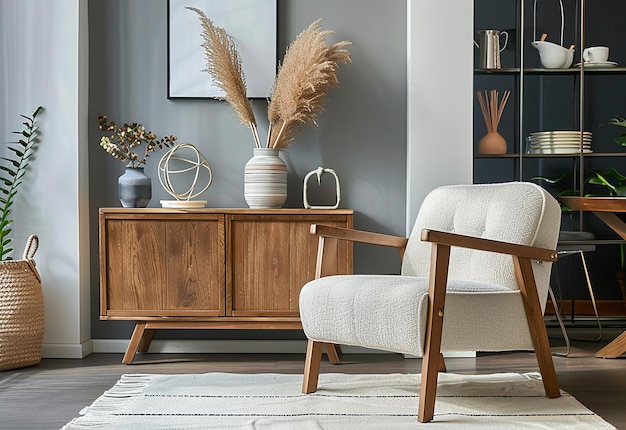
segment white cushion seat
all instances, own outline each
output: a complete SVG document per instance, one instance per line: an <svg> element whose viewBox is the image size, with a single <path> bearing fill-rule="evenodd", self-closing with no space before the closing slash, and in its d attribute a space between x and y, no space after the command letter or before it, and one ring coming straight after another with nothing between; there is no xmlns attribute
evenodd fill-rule
<svg viewBox="0 0 626 430"><path fill-rule="evenodd" d="M428 299L428 279L424 277L389 275L355 275L351 276L328 276L310 282L301 291L301 299L309 304L302 308L301 317L307 337L312 340L378 349L421 356L423 351ZM510 330L509 321L513 318L525 318L519 291L514 291L499 285L475 281L456 280L448 282L442 344L441 351L503 351L513 349L533 349L526 325L520 325ZM467 336L467 326L472 327L473 335ZM508 330L497 330L504 325Z"/></svg>

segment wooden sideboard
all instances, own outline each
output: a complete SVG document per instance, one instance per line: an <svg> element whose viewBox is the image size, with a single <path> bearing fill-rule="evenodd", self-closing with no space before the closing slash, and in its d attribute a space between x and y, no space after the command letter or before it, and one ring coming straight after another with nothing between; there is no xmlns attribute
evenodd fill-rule
<svg viewBox="0 0 626 430"><path fill-rule="evenodd" d="M353 228L353 210L275 209L160 209L100 208L99 215L100 290L100 320L134 320L136 325L122 362L128 364L132 362L137 351L146 352L156 329L301 329L298 304L300 288L314 277L318 243L317 238L309 234L311 223ZM326 273L351 274L353 269L353 252L351 243L338 240L325 242Z"/></svg>

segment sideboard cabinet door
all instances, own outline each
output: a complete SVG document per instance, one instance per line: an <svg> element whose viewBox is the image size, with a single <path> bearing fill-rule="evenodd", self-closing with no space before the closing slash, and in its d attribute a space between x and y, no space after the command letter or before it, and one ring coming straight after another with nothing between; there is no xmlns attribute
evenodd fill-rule
<svg viewBox="0 0 626 430"><path fill-rule="evenodd" d="M303 214L261 215L250 214L225 216L228 234L226 286L227 314L237 317L254 316L299 316L299 294L303 285L314 278L318 241L317 237L310 235L311 224L320 224L348 228L352 228L352 215ZM345 241L328 240L325 249L325 262L332 273L348 274L352 272L352 246Z"/></svg>
<svg viewBox="0 0 626 430"><path fill-rule="evenodd" d="M109 213L101 216L101 238L100 242L101 264L101 317L108 318L221 316L225 315L224 278L224 215L216 214L198 216L191 214L174 215L126 214Z"/></svg>

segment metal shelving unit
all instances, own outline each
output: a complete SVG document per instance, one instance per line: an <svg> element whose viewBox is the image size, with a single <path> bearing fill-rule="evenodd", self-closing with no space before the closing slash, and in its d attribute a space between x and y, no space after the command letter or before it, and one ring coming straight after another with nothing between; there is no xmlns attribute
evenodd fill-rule
<svg viewBox="0 0 626 430"><path fill-rule="evenodd" d="M565 187L579 190L580 195L584 195L585 171L611 164L610 159L615 160L619 170L626 171L626 155L626 150L620 153L618 147L610 148L605 131L599 132L598 124L606 114L606 109L600 114L596 112L603 99L593 92L596 86L609 85L604 78L618 83L622 76L626 88L626 50L621 49L620 65L613 67L592 68L581 66L564 69L548 69L539 67L538 54L530 45L533 31L533 0L513 0L505 1L475 0L475 8L480 2L483 10L474 12L480 23L475 24L475 31L491 28L501 28L515 35L514 56L509 56L501 69L473 69L475 89L479 90L478 81L484 87L510 90L512 103L505 109L510 109L506 131L506 137L509 144L509 153L501 155L487 155L477 153L479 134L485 126L479 109L475 114L474 182L500 181L513 180L528 180L539 171L559 170L573 172ZM583 136L581 135L579 152L564 154L526 154L526 138L532 131L563 130L594 131L593 153L583 153ZM576 42L574 64L582 62L582 51L587 45L586 26L598 33L598 24L587 20L588 8L606 8L611 6L582 0L567 0L566 6L570 23L568 41ZM590 214L577 213L568 227L582 231L591 229L599 239L570 243L576 245L603 245L611 247L624 244L624 241L602 233L601 223ZM563 96L571 105L569 110L563 110L561 118L554 122L549 109L557 103L548 98L556 95L550 87L568 88L572 91ZM572 128L557 128L556 124L571 122ZM553 7L547 0L541 0L545 8ZM591 45L601 44L596 36ZM592 16L596 16L599 9L594 9ZM604 248L607 253L612 253L611 248ZM611 41L618 48L618 41ZM544 112L544 102L548 105Z"/></svg>
<svg viewBox="0 0 626 430"><path fill-rule="evenodd" d="M525 32L526 24L524 6L533 3L528 0L515 0L516 14L516 29L517 37L515 51L515 67L504 67L500 69L474 69L474 76L511 77L515 80L513 92L517 97L514 131L515 139L513 152L501 155L486 155L475 152L474 159L518 159L516 180L525 180L523 160L534 159L553 159L578 158L578 165L584 170L585 164L585 158L617 158L626 157L626 152L601 152L585 153L581 152L568 154L532 154L526 153L525 142L526 136L524 112L525 108L525 88L527 79L531 77L539 77L566 76L576 80L575 86L578 93L577 131L585 131L586 114L585 109L585 92L586 76L626 76L626 67L618 67L590 68L582 66L563 69L549 69L538 67L526 67L527 61ZM577 20L575 32L579 48L577 48L574 63L582 63L582 51L585 46L585 0L575 0ZM577 179L579 188L583 192L585 177L581 174ZM481 121L477 115L474 123ZM581 150L583 140L581 135Z"/></svg>

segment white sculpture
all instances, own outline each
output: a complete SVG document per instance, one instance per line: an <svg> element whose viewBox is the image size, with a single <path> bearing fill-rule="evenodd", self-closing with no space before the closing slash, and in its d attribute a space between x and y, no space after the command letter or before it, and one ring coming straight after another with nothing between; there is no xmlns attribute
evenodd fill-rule
<svg viewBox="0 0 626 430"><path fill-rule="evenodd" d="M176 200L161 200L162 207L177 208L182 208L205 207L207 200L191 200L201 194L209 188L212 182L213 178L211 167L206 158L195 146L189 143L182 143L173 147L164 154L158 165L159 181L167 193L176 198ZM184 174L189 172L193 172L193 179L188 189L183 192L177 192L172 183L172 179L171 175ZM208 173L207 183L200 191L196 191L196 187L201 173L201 169L205 169ZM180 155L180 150L189 150L194 154L189 158L185 158ZM188 167L184 167L172 169L170 164L174 160L173 167L177 163L183 166L187 163Z"/></svg>
<svg viewBox="0 0 626 430"><path fill-rule="evenodd" d="M304 209L338 209L340 202L340 184L339 179L336 173L333 169L318 167L318 168L308 173L304 178L303 195ZM309 204L307 195L309 178L310 179L312 175L317 175L317 181L319 186L321 183L321 178L324 173L329 173L333 175L335 179L336 187L336 201L335 205L331 206L313 206Z"/></svg>

